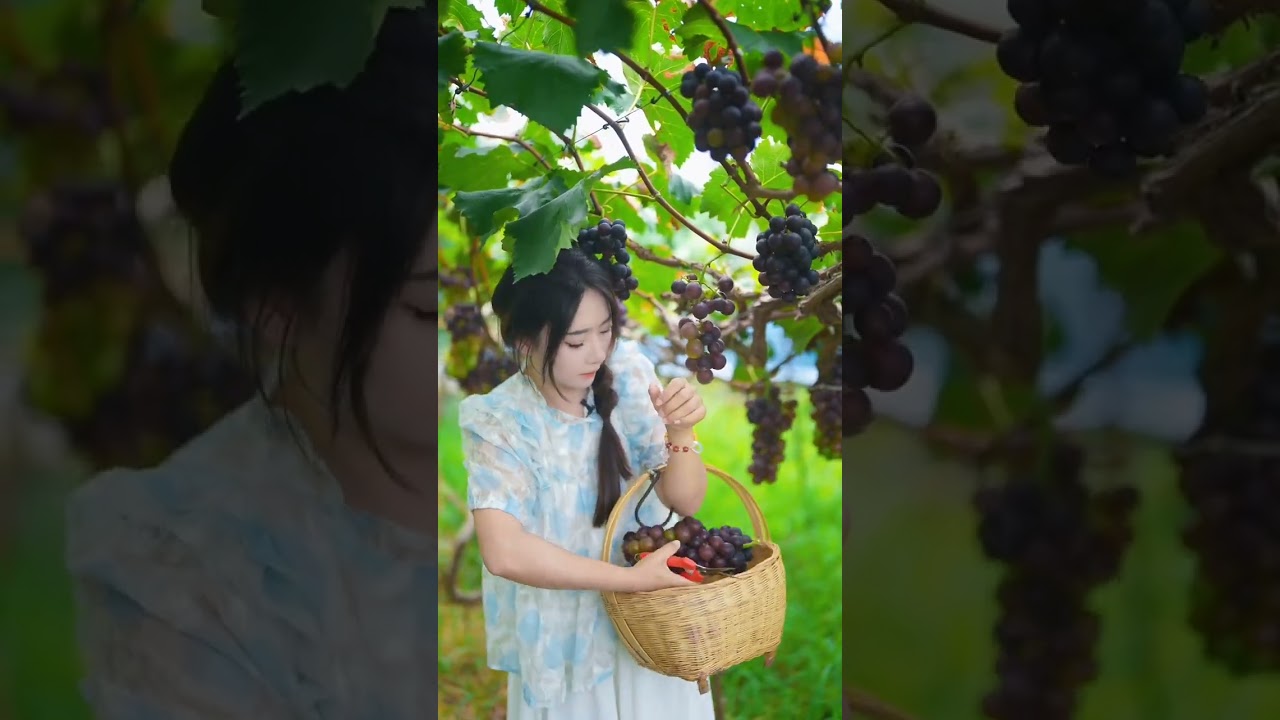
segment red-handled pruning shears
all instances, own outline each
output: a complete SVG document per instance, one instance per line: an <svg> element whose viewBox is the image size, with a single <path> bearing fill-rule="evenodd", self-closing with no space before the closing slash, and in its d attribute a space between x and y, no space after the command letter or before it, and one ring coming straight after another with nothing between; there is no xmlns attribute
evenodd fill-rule
<svg viewBox="0 0 1280 720"><path fill-rule="evenodd" d="M667 565L693 582L701 583L704 578L697 566L690 558L672 556L667 559ZM642 559L650 553L641 553L637 558Z"/></svg>

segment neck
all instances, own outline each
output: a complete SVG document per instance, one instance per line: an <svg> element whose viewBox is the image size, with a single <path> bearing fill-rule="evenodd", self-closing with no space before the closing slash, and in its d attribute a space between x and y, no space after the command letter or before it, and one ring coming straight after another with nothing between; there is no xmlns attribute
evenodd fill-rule
<svg viewBox="0 0 1280 720"><path fill-rule="evenodd" d="M379 449L389 465L397 471L399 481L387 470L350 417L344 417L339 432L334 434L327 409L314 395L294 385L284 384L273 399L274 403L289 413L301 427L318 455L338 483L348 506L382 518L423 534L431 532L428 522L430 513L424 512L430 479L437 477L438 467L430 467L435 460L435 452L427 452L422 448L410 448L390 440L379 440Z"/></svg>
<svg viewBox="0 0 1280 720"><path fill-rule="evenodd" d="M575 416L582 415L585 411L583 404L588 396L588 390L569 389L563 388L558 389L549 382L543 382L541 372L530 371L525 374L543 396L549 406Z"/></svg>

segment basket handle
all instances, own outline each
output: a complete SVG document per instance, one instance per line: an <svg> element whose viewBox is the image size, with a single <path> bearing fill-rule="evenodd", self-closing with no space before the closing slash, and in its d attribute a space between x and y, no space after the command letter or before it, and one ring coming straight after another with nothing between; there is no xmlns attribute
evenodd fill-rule
<svg viewBox="0 0 1280 720"><path fill-rule="evenodd" d="M771 537L765 520L755 499L745 487L725 472L710 465L705 465L707 473L719 478L735 492L746 509L754 532L753 538L767 543L771 541ZM662 470L666 465L645 472L636 478L614 505L604 529L602 559L606 562L610 561L613 538L624 509L631 498L649 481L652 474Z"/></svg>

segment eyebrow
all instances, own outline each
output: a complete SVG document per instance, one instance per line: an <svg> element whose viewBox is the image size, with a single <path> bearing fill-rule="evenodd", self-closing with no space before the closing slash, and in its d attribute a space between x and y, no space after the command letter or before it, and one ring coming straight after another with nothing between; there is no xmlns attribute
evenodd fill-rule
<svg viewBox="0 0 1280 720"><path fill-rule="evenodd" d="M590 331L590 328L567 332L565 336L574 336L584 334ZM607 318L596 327L603 327L603 326L611 323L611 318Z"/></svg>

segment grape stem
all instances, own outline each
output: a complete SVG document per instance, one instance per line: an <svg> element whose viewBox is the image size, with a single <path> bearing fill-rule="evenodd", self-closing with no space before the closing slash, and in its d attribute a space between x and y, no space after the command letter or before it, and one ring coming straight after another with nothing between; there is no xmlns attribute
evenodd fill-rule
<svg viewBox="0 0 1280 720"><path fill-rule="evenodd" d="M806 9L809 14L813 24L813 30L824 52L827 55L829 63L831 54L831 45L825 35L820 26L818 9L815 0L801 0L802 6Z"/></svg>
<svg viewBox="0 0 1280 720"><path fill-rule="evenodd" d="M554 171L555 167L548 162L529 142L517 137L475 130L452 124L438 122L439 126L445 129L458 132L468 136L482 137L510 142L518 145L531 154L536 161L549 171ZM578 158L580 170L582 159Z"/></svg>
<svg viewBox="0 0 1280 720"><path fill-rule="evenodd" d="M891 38L903 29L911 24L899 19L894 24L871 39L855 51L847 61L862 67L866 55L869 51Z"/></svg>
<svg viewBox="0 0 1280 720"><path fill-rule="evenodd" d="M880 4L895 15L901 22L925 24L984 42L994 44L999 41L1003 31L993 27L935 7L926 0L879 0Z"/></svg>
<svg viewBox="0 0 1280 720"><path fill-rule="evenodd" d="M575 143L571 141L561 132L553 130L553 134L563 143L565 148L570 154L579 170L579 171L586 173L585 165ZM603 217L603 209L596 196L596 190L589 191L589 197L594 213L599 216Z"/></svg>
<svg viewBox="0 0 1280 720"><path fill-rule="evenodd" d="M734 59L738 73L746 85L750 86L750 77L739 47L725 20L715 9L709 0L697 0L697 4L704 8L712 21L725 37L727 45Z"/></svg>
<svg viewBox="0 0 1280 720"><path fill-rule="evenodd" d="M682 121L687 120L687 112L676 97L647 69L623 52L616 50L612 53L640 76L644 81L654 88L674 109ZM726 159L720 163L730 178L745 191L748 185L759 185L750 167L745 162L741 163L742 173L738 173L734 165ZM527 7L569 27L574 27L575 21L547 7L536 0L525 0ZM753 198L752 203L758 216L767 219L769 215L768 210Z"/></svg>

